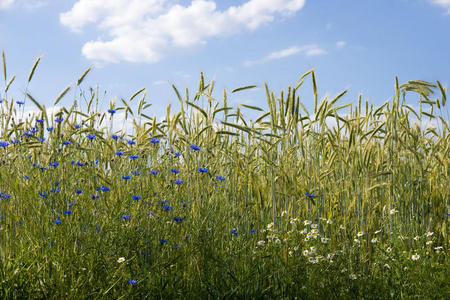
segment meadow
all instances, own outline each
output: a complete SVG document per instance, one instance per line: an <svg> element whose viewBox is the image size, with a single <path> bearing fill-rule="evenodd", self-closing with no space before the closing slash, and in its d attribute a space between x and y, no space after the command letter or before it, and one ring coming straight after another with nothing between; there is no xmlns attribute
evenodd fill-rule
<svg viewBox="0 0 450 300"><path fill-rule="evenodd" d="M174 98L180 101L176 112L168 105L165 118L150 117L152 108L145 90L139 90L128 99L112 99L105 105L98 90L81 88L90 68L59 95L52 104L70 103L51 113L28 90L41 60L35 62L28 77L25 94L15 99L7 93L16 80L8 74L3 53L0 123L0 298L91 299L105 298L224 299L246 298L277 299L370 299L403 298L450 299L448 222L450 214L450 141L446 89L437 81L433 83L415 80L401 84L395 79L392 98L378 107L360 99L340 105L346 91L333 98L319 98L314 70L303 74L296 85L274 93L267 84L260 87L266 90L265 108L243 104L232 108L227 101L228 94L243 93L256 86L247 86L214 94L214 81L206 82L202 73L196 92L174 88ZM120 113L125 130L113 131ZM415 106L405 102L406 96L415 98ZM312 86L312 93L303 89L305 82ZM303 105L314 102L312 112ZM250 113L258 115L253 121L245 115ZM34 109L34 113L24 114L25 109Z"/></svg>

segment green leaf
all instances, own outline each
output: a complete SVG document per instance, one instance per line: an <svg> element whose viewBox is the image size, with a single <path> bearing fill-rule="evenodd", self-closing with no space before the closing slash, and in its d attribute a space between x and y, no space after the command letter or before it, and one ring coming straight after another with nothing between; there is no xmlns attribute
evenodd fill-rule
<svg viewBox="0 0 450 300"><path fill-rule="evenodd" d="M39 109L41 111L43 110L41 105L28 93L26 94L27 96Z"/></svg>
<svg viewBox="0 0 450 300"><path fill-rule="evenodd" d="M143 88L141 89L132 95L132 96L129 101L131 102L134 98L146 89L147 88Z"/></svg>
<svg viewBox="0 0 450 300"><path fill-rule="evenodd" d="M232 89L232 93L233 93L244 90L249 89L251 89L257 87L256 85L248 85L250 86L245 86L237 88L233 90Z"/></svg>
<svg viewBox="0 0 450 300"><path fill-rule="evenodd" d="M242 106L249 109L260 111L264 111L264 110L256 106L247 105L245 104L241 104L241 106Z"/></svg>

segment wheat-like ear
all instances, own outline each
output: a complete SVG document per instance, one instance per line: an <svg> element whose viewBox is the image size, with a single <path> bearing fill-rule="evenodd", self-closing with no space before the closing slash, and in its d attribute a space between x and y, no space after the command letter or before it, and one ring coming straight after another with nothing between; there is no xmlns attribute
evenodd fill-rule
<svg viewBox="0 0 450 300"><path fill-rule="evenodd" d="M86 69L78 79L77 82L77 86L79 86L83 81L87 75L91 70L90 66L89 68Z"/></svg>
<svg viewBox="0 0 450 300"><path fill-rule="evenodd" d="M41 59L41 57L37 58L37 59L33 65L29 75L28 78L28 83L30 82L33 77L33 76L38 65Z"/></svg>

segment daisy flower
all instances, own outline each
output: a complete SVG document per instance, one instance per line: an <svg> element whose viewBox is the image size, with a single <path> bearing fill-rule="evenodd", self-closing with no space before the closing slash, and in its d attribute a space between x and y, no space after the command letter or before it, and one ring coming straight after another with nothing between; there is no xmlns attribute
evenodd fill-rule
<svg viewBox="0 0 450 300"><path fill-rule="evenodd" d="M417 261L420 257L421 256L417 254L413 254L415 255L412 255L411 259L415 261Z"/></svg>

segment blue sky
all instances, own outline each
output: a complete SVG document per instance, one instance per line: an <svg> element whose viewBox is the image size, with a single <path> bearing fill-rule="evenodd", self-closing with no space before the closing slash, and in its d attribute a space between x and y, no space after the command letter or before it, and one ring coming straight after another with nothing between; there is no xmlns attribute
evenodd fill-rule
<svg viewBox="0 0 450 300"><path fill-rule="evenodd" d="M42 55L42 60L28 89L37 100L48 107L65 87L73 84L88 66L93 68L81 86L86 90L97 85L107 94L101 97L104 108L113 97L128 99L137 90L146 86L148 99L153 105L148 111L148 115L161 115L168 103L178 103L171 87L173 82L181 91L188 87L192 95L198 85L199 73L203 72L208 80L216 79L216 98L221 98L223 87L230 91L237 87L252 84L262 87L265 81L276 94L289 85L295 85L300 75L312 68L316 71L320 98L328 93L331 97L346 89L350 90L341 103L355 102L359 93L373 104L381 104L392 96L395 75L402 82L419 79L433 82L437 79L447 87L450 83L450 0L342 0L338 1L306 0L118 0L0 0L0 50L5 50L8 77L17 76L8 96L23 100L27 76L35 59ZM230 102L267 106L263 88L229 95ZM306 83L299 94L307 109L312 107L312 92ZM60 104L70 106L74 96L72 91Z"/></svg>

